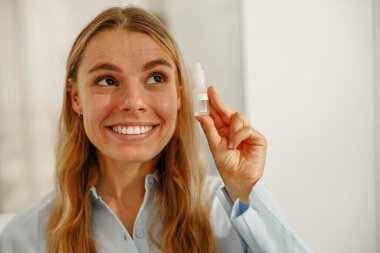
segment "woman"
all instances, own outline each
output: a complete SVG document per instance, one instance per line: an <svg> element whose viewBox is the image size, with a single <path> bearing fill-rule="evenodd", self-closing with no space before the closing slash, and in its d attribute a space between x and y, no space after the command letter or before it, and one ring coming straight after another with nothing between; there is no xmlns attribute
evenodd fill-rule
<svg viewBox="0 0 380 253"><path fill-rule="evenodd" d="M289 227L276 206L262 180L267 145L264 137L250 126L246 119L239 113L233 113L218 97L213 87L208 89L210 104L210 116L197 116L204 131L224 186L214 179L206 179L206 170L200 158L199 147L189 88L181 55L174 40L160 21L142 9L131 7L125 9L111 8L100 14L84 28L75 41L68 58L66 79L57 155L57 189L37 204L17 216L4 230L0 240L2 252L47 252L51 253L98 252L310 252Z"/></svg>

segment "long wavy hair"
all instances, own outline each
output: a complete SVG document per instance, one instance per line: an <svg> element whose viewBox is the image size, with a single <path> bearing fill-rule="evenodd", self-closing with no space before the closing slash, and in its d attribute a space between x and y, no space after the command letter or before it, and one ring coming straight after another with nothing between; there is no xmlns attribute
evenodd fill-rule
<svg viewBox="0 0 380 253"><path fill-rule="evenodd" d="M135 7L121 8L114 7L106 10L93 19L82 31L75 40L68 57L64 97L60 120L59 137L56 158L56 178L57 194L50 213L47 231L49 253L71 253L78 252L95 253L96 249L91 229L91 215L90 188L95 185L100 176L100 170L96 155L96 149L90 142L86 135L81 117L75 113L71 105L69 78L75 82L84 49L93 36L106 30L119 29L138 31L149 35L166 50L176 64L178 79L177 89L181 96L182 106L178 112L176 129L170 141L161 152L157 164L158 182L154 195L152 215L149 220L149 233L150 243L164 252L170 253L187 252L199 252L212 253L216 252L215 242L210 222L204 185L207 172L200 156L198 136L193 115L191 95L181 54L173 38L165 26L155 17L144 10ZM157 220L161 221L158 226Z"/></svg>

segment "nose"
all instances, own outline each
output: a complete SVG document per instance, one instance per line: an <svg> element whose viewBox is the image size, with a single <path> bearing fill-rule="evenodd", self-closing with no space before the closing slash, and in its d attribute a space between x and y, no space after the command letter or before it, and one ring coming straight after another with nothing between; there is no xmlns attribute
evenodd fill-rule
<svg viewBox="0 0 380 253"><path fill-rule="evenodd" d="M120 90L121 95L120 93L119 106L120 110L136 112L139 111L146 111L145 94L142 86L138 81L134 81L123 85L122 86Z"/></svg>

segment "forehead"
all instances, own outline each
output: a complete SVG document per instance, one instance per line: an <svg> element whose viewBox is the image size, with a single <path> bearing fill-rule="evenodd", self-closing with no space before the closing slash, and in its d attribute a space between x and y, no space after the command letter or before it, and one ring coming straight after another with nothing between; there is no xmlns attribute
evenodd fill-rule
<svg viewBox="0 0 380 253"><path fill-rule="evenodd" d="M141 32L131 31L120 29L114 29L101 32L93 37L87 44L82 56L82 65L88 65L98 61L105 60L113 61L116 63L126 63L130 62L142 64L154 58L163 58L170 62L174 65L174 63L167 51L149 35Z"/></svg>

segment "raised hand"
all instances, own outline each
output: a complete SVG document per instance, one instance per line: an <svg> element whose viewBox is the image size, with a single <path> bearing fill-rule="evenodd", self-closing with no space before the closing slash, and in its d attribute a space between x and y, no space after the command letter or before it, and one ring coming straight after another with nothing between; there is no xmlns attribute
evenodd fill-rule
<svg viewBox="0 0 380 253"><path fill-rule="evenodd" d="M248 196L254 185L261 177L263 173L265 163L267 144L265 137L253 128L241 113L231 111L218 96L214 88L209 86L208 91L210 116L197 116L197 119L200 123L208 141L209 147L214 158L219 173L232 200L234 201L238 198L247 203L248 201Z"/></svg>

